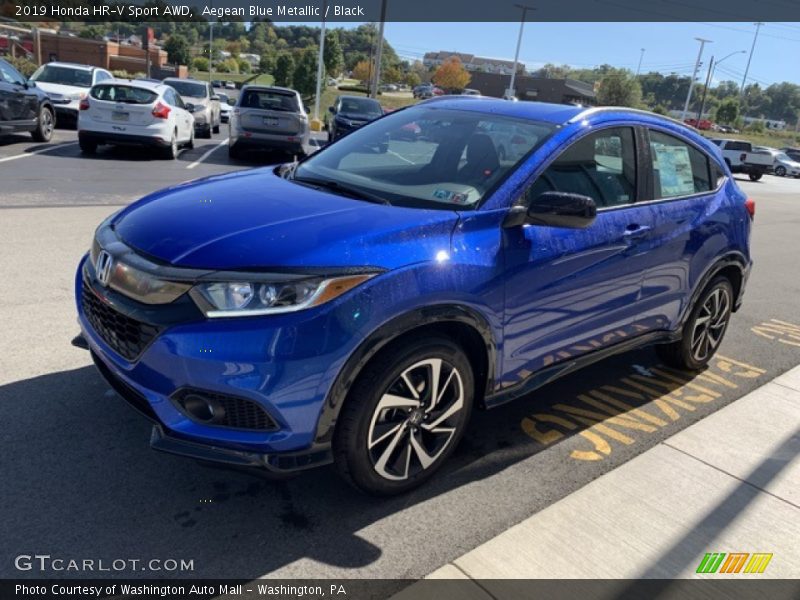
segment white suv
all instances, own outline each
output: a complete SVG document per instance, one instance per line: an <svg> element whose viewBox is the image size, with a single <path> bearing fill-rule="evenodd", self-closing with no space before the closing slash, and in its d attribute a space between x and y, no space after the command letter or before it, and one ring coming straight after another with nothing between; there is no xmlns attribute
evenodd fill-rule
<svg viewBox="0 0 800 600"><path fill-rule="evenodd" d="M192 148L194 144L194 119L175 90L167 85L145 81L115 81L98 84L91 88L88 96L81 101L78 125L78 137L82 153L93 154L100 144L153 146L160 149L165 157L173 159L177 157L179 147L184 146Z"/></svg>
<svg viewBox="0 0 800 600"><path fill-rule="evenodd" d="M88 65L60 62L52 62L40 66L29 79L33 82L48 95L56 111L59 121L76 122L79 112L79 102L85 97L92 86L98 83L114 79L113 75L107 70Z"/></svg>

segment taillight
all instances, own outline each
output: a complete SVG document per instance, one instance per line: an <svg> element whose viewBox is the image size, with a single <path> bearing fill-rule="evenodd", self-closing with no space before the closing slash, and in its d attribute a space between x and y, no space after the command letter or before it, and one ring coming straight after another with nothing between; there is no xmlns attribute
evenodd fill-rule
<svg viewBox="0 0 800 600"><path fill-rule="evenodd" d="M88 97L83 97L80 101L79 106L79 110L88 110L90 107L89 101Z"/></svg>
<svg viewBox="0 0 800 600"><path fill-rule="evenodd" d="M156 104L153 109L152 114L155 118L166 119L169 117L170 112L170 108L166 105L159 101Z"/></svg>
<svg viewBox="0 0 800 600"><path fill-rule="evenodd" d="M745 201L745 207L752 221L754 219L755 213L755 203L753 199L749 198Z"/></svg>

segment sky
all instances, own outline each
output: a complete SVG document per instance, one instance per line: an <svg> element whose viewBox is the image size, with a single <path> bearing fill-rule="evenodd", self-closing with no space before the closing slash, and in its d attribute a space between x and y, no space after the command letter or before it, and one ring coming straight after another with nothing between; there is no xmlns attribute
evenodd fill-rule
<svg viewBox="0 0 800 600"><path fill-rule="evenodd" d="M699 37L713 40L705 46L701 71L698 76L704 81L709 58L713 55L718 60L733 52L745 50L724 60L715 71L714 82L729 79L741 83L756 28L753 23L545 23L527 22L525 26L519 59L532 70L546 63L567 64L576 67L590 67L606 63L618 67L625 67L635 71L643 48L642 72L653 71L691 75L700 45L694 38ZM426 51L444 50L465 52L494 58L513 59L520 23L409 23L387 22L385 26L385 37L402 58L420 59ZM800 84L800 23L766 23L760 31L748 76L748 83L757 82L763 85L784 81Z"/></svg>

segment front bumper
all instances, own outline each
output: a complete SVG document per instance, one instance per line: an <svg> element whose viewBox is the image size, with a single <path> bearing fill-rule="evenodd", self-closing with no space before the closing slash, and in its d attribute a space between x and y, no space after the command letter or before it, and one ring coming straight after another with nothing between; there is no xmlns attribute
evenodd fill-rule
<svg viewBox="0 0 800 600"><path fill-rule="evenodd" d="M82 340L79 345L88 347L100 373L125 400L156 426L150 445L156 449L202 460L237 466L255 466L275 472L293 471L331 462L330 440L318 438L317 428L326 400L339 369L358 342L353 334L342 329L342 315L314 309L297 313L242 319L215 319L193 318L185 306L175 323L155 323L163 311L173 305L144 305L96 284L93 270L86 256L79 266L75 286ZM244 399L262 408L275 424L275 428L258 430L219 426L198 422L177 405L176 395L188 388ZM159 329L153 340L125 357L111 345L115 340L92 325L83 302L83 294L103 295L102 301L126 317L156 325ZM328 332L321 341L320 331Z"/></svg>

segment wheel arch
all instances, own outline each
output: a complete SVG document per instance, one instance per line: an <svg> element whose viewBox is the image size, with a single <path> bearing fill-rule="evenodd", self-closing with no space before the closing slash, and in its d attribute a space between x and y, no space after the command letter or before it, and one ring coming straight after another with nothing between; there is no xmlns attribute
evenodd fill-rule
<svg viewBox="0 0 800 600"><path fill-rule="evenodd" d="M351 387L363 369L373 358L393 344L401 343L404 338L419 336L422 332L444 335L458 342L466 353L473 368L476 386L476 401L482 402L484 396L490 391L494 381L497 347L489 321L475 309L461 305L437 305L420 308L397 317L384 324L369 335L348 358L344 365L339 371L327 395L318 420L315 438L316 443L330 443L337 419Z"/></svg>
<svg viewBox="0 0 800 600"><path fill-rule="evenodd" d="M698 281L694 289L690 300L687 304L681 317L680 322L682 328L699 298L710 282L719 275L724 275L730 280L734 293L734 311L739 308L747 276L747 262L744 256L737 252L733 252L717 259Z"/></svg>

